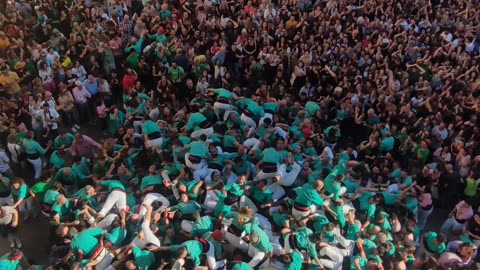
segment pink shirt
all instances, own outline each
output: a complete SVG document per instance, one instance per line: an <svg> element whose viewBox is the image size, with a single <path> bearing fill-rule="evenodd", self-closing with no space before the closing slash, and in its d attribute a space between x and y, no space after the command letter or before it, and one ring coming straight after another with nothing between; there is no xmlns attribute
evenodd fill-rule
<svg viewBox="0 0 480 270"><path fill-rule="evenodd" d="M82 85L82 87L79 91L78 87L75 87L72 91L72 93L77 104L82 104L88 101L86 99L91 97L90 93L86 90L85 86Z"/></svg>
<svg viewBox="0 0 480 270"><path fill-rule="evenodd" d="M474 214L472 207L467 205L464 201L460 201L455 207L456 210L455 217L458 221L465 220L463 221L470 219Z"/></svg>
<svg viewBox="0 0 480 270"><path fill-rule="evenodd" d="M78 141L74 141L72 145L72 155L75 156L77 155L86 157L88 158L93 157L95 150L103 148L102 147L102 145L101 145L88 136L82 134L83 140L80 144Z"/></svg>

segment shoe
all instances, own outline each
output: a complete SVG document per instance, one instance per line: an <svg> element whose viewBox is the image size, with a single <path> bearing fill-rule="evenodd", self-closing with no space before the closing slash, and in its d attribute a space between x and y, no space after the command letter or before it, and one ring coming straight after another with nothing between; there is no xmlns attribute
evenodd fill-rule
<svg viewBox="0 0 480 270"><path fill-rule="evenodd" d="M80 128L80 126L76 124L74 126L78 131Z"/></svg>
<svg viewBox="0 0 480 270"><path fill-rule="evenodd" d="M20 240L18 238L16 241L16 245L18 249L21 249L23 246Z"/></svg>
<svg viewBox="0 0 480 270"><path fill-rule="evenodd" d="M71 130L73 133L77 133L79 131L74 127L72 127Z"/></svg>
<svg viewBox="0 0 480 270"><path fill-rule="evenodd" d="M10 246L11 248L15 248L15 242L10 242Z"/></svg>

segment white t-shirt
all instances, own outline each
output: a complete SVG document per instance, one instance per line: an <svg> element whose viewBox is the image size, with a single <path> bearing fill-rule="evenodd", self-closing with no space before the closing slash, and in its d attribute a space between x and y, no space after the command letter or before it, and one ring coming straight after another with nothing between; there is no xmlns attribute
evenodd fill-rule
<svg viewBox="0 0 480 270"><path fill-rule="evenodd" d="M51 126L51 129L58 129L58 124L55 122L47 121L50 119L52 120L59 119L60 116L56 110L50 108L46 113L43 109L38 110L36 113L36 115L40 118L44 128Z"/></svg>

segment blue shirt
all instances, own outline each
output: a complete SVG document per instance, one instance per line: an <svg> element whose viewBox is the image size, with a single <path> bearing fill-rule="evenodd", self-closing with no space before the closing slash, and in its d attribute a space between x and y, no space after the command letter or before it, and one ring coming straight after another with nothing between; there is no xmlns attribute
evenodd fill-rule
<svg viewBox="0 0 480 270"><path fill-rule="evenodd" d="M90 83L87 78L83 83L87 91L93 96L97 94L98 92L99 83L98 82L96 78L93 83Z"/></svg>

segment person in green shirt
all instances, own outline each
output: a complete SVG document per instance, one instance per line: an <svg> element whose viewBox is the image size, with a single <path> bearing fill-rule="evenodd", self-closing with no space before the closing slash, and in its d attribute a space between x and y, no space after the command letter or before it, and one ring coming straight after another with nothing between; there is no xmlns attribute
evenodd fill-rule
<svg viewBox="0 0 480 270"><path fill-rule="evenodd" d="M232 270L252 270L254 269L247 264L248 263L242 262L238 262L240 263L236 263L232 268Z"/></svg>
<svg viewBox="0 0 480 270"><path fill-rule="evenodd" d="M121 182L116 180L104 180L102 181L97 181L97 185L102 187L106 187L108 190L108 196L102 208L98 214L96 221L97 223L107 215L114 206L120 211L122 227L125 225L127 201L126 198L126 192L125 188Z"/></svg>
<svg viewBox="0 0 480 270"><path fill-rule="evenodd" d="M63 149L60 149L53 151L50 157L49 163L57 170L60 170L65 164L64 155L65 157L65 152Z"/></svg>
<svg viewBox="0 0 480 270"><path fill-rule="evenodd" d="M385 134L385 138L382 139L379 149L382 154L385 154L392 151L394 148L395 143L395 139L390 132L388 132Z"/></svg>
<svg viewBox="0 0 480 270"><path fill-rule="evenodd" d="M22 178L17 177L12 180L11 185L11 192L13 196L15 203L12 207L17 209L24 214L24 219L27 220L30 218L30 214L32 214L33 206L32 195L34 196L25 182Z"/></svg>
<svg viewBox="0 0 480 270"><path fill-rule="evenodd" d="M64 132L60 132L60 133L54 140L54 145L53 143L54 149L60 149L60 148L64 149L68 149L72 144L75 138L72 134Z"/></svg>
<svg viewBox="0 0 480 270"><path fill-rule="evenodd" d="M72 210L70 206L70 203L63 194L57 194L59 195L55 198L55 202L53 205L51 209L51 212L55 212L59 214L60 216L60 221L64 221L71 212Z"/></svg>
<svg viewBox="0 0 480 270"><path fill-rule="evenodd" d="M50 141L46 148L41 147L39 143L34 140L34 135L33 131L28 131L26 134L26 137L22 142L23 149L25 153L27 160L31 163L34 168L35 174L34 176L35 180L40 180L42 173L42 163L41 156L46 154L53 144Z"/></svg>
<svg viewBox="0 0 480 270"><path fill-rule="evenodd" d="M178 66L176 62L172 62L170 67L168 68L167 72L169 76L169 78L174 84L178 84L181 83L182 80L185 75L185 73L184 69L180 66Z"/></svg>
<svg viewBox="0 0 480 270"><path fill-rule="evenodd" d="M19 268L23 257L24 256L22 252L21 251L17 249L13 249L11 252L6 254L0 258L0 269L5 270L15 270Z"/></svg>
<svg viewBox="0 0 480 270"><path fill-rule="evenodd" d="M137 72L139 72L139 63L140 61L139 56L135 50L136 49L132 48L130 49L130 53L126 60L126 62L129 68L131 68Z"/></svg>
<svg viewBox="0 0 480 270"><path fill-rule="evenodd" d="M446 245L447 239L445 235L443 234L438 234L434 232L430 231L428 231L421 236L420 243L421 247L420 251L421 255L426 255L426 257L434 256L438 256L446 250Z"/></svg>
<svg viewBox="0 0 480 270"><path fill-rule="evenodd" d="M248 254L251 258L251 259L248 263L249 266L254 268L260 265L264 259L264 258L273 256L273 247L267 234L256 224L252 224L251 231L249 237L250 241L249 245Z"/></svg>

